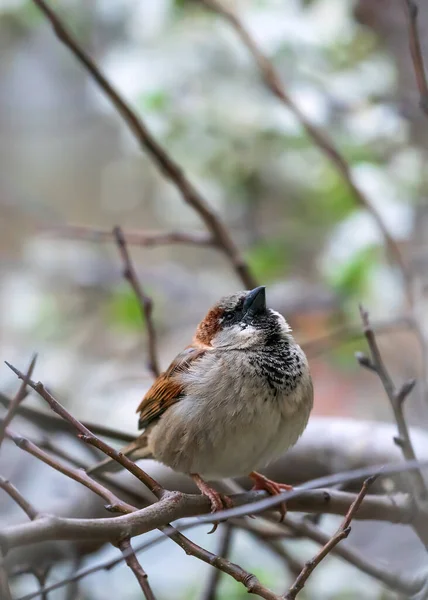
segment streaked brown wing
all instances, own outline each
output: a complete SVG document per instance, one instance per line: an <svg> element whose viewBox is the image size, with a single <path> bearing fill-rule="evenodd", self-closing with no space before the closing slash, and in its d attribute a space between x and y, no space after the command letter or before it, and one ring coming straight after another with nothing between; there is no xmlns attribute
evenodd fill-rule
<svg viewBox="0 0 428 600"><path fill-rule="evenodd" d="M158 377L146 394L135 412L140 413L139 422L139 428L141 429L147 426L150 422L159 417L172 405L179 401L183 394L183 387L178 374L185 372L193 362L205 354L206 349L189 346L175 358L167 370Z"/></svg>

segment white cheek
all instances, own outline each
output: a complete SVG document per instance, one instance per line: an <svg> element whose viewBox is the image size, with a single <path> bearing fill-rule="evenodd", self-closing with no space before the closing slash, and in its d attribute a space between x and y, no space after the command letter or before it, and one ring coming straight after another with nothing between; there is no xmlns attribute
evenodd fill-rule
<svg viewBox="0 0 428 600"><path fill-rule="evenodd" d="M254 326L248 326L243 328L239 325L234 325L231 327L227 327L216 335L211 344L215 347L236 347L234 348L245 347L256 342L260 334L260 333Z"/></svg>

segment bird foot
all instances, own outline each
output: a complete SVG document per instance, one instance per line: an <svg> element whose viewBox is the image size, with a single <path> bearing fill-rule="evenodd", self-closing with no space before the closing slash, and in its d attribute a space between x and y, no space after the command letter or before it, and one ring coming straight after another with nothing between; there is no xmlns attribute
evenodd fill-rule
<svg viewBox="0 0 428 600"><path fill-rule="evenodd" d="M210 500L211 504L211 512L214 513L229 508L233 508L233 503L231 499L226 495L221 493L216 490L206 482L197 474L190 474L193 480L202 494L206 496ZM215 522L212 529L208 533L210 534L215 532L217 528L219 523Z"/></svg>
<svg viewBox="0 0 428 600"><path fill-rule="evenodd" d="M272 496L277 495L284 491L291 491L293 488L293 486L287 484L281 483L276 482L257 472L254 471L249 474L249 476L254 482L253 490L263 490L267 492ZM280 517L280 523L284 520L287 510L285 502L284 502L279 505Z"/></svg>

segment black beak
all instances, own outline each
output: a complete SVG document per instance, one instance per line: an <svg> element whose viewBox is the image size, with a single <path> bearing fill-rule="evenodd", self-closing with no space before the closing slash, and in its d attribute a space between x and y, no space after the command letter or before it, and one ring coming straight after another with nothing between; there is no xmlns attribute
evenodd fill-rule
<svg viewBox="0 0 428 600"><path fill-rule="evenodd" d="M266 303L265 286L260 286L255 288L248 293L245 299L243 307L244 313L252 316L266 311Z"/></svg>

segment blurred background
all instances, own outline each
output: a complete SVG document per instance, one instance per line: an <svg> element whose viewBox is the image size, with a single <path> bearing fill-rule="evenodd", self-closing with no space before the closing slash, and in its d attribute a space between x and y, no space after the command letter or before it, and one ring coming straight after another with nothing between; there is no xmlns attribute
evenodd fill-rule
<svg viewBox="0 0 428 600"><path fill-rule="evenodd" d="M358 301L368 306L373 323L378 323L384 357L398 381L421 375L423 365L418 342L408 325L403 281L385 253L382 238L370 214L362 210L327 158L311 143L296 120L261 83L253 61L228 25L195 2L180 0L63 0L55 5L80 41L227 224L257 279L267 286L269 304L285 315L308 354L315 384L315 414L390 421L390 408L377 379L357 365L354 352L366 349L360 330ZM0 357L23 369L35 350L39 355L36 374L78 416L136 433L135 408L152 380L147 368L145 329L132 291L123 279L117 247L94 232L67 229L70 224L108 230L119 224L127 231L168 230L205 232L203 224L137 146L110 104L54 35L37 8L27 0L0 0ZM390 0L228 0L280 74L287 91L310 120L328 132L348 160L357 183L376 208L411 266L422 328L428 328L425 293L428 221L426 157L428 126L421 110L408 49L408 36L402 1ZM210 248L170 245L131 250L140 279L153 299L162 368L189 341L196 323L219 297L242 287L223 255ZM143 563L159 598L198 598L206 568L167 542L146 556ZM372 581L333 558L312 576L302 599L396 598ZM78 594L84 599L140 597L133 575L123 566L81 581ZM277 560L241 533L234 540L232 557L266 581L284 581L284 572ZM409 424L427 425L421 385L417 385L408 410ZM4 365L0 367L1 391L13 396L17 379ZM229 600L247 596L236 583L224 580L221 597ZM39 479L20 473L32 496L43 495ZM428 39L428 11L421 7L419 21L421 40ZM303 558L315 547L309 542L295 542L293 548ZM23 578L16 586L21 593L33 585ZM168 578L162 562L168 549ZM201 532L203 545L216 545Z"/></svg>

